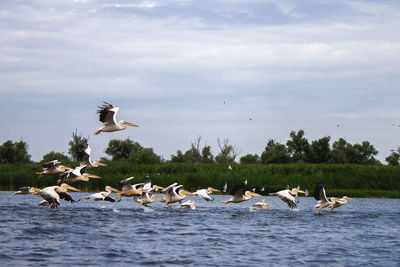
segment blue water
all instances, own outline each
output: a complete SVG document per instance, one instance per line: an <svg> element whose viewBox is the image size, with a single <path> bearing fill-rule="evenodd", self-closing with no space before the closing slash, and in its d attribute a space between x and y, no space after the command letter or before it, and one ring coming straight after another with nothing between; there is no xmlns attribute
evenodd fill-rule
<svg viewBox="0 0 400 267"><path fill-rule="evenodd" d="M215 196L215 202L207 202L192 196L187 196L198 204L197 210L178 210L175 203L172 213L163 203L154 203L148 208L144 209L130 198L123 198L121 202L112 203L83 200L73 204L62 201L58 210L36 205L42 200L39 196L25 195L13 196L11 192L0 192L0 265L32 266L65 265L111 265L115 266L132 265L177 266L187 265L198 266L270 266L298 264L312 266L400 266L400 199L356 199L330 213L326 212L318 216L313 208L316 203L312 198L299 198L298 210L289 210L285 203L275 197L264 197L272 205L268 211L253 211L248 207L263 198L255 198L239 204L220 204L229 196ZM70 193L75 200L87 194L83 193Z"/></svg>

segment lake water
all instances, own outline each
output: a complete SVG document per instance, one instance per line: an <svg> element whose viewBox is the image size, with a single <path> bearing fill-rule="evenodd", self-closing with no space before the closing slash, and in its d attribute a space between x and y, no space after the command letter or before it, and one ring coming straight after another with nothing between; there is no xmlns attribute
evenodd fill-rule
<svg viewBox="0 0 400 267"><path fill-rule="evenodd" d="M217 195L212 203L192 196L186 197L195 201L198 205L196 210L179 210L176 203L172 212L163 204L158 202L145 209L130 198L125 198L115 203L84 200L73 204L62 201L58 209L36 206L42 199L38 196L25 195L13 196L11 192L0 192L0 262L2 266L11 265L19 266L80 265L110 265L114 266L133 265L178 266L186 265L201 266L258 266L293 265L298 264L312 266L400 266L400 199L356 199L330 213L326 212L318 216L313 208L316 202L312 197L299 197L298 210L289 210L285 203L275 197L264 197L272 205L268 211L252 211L249 207L263 198L254 198L249 201L237 204L220 204L230 196ZM83 193L70 193L75 200L89 194Z"/></svg>

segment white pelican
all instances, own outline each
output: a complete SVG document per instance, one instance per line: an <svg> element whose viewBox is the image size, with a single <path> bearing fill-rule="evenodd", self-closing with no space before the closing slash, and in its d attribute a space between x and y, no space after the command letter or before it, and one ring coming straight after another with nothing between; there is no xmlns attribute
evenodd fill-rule
<svg viewBox="0 0 400 267"><path fill-rule="evenodd" d="M59 206L60 202L60 199L63 199L67 201L74 202L75 202L72 198L67 192L67 190L76 191L80 191L80 190L68 185L64 183L59 186L52 186L41 189L39 192L32 193L35 195L39 195L45 200L49 203L51 208L55 208Z"/></svg>
<svg viewBox="0 0 400 267"><path fill-rule="evenodd" d="M134 200L136 202L144 206L145 206L154 202L156 199L160 200L161 199L157 197L152 195L152 193L157 191L159 189L163 189L163 188L156 185L151 186L151 180L149 179L147 179L142 188L143 191L142 192L141 196Z"/></svg>
<svg viewBox="0 0 400 267"><path fill-rule="evenodd" d="M227 189L227 183L225 183L223 187L223 192L225 193Z"/></svg>
<svg viewBox="0 0 400 267"><path fill-rule="evenodd" d="M287 190L289 189L279 191L279 192L268 194L271 196L278 196L282 201L286 202L289 207L289 208L293 209L297 207L296 204L295 196L297 196L299 192L305 194L305 192L296 188L291 189L293 190Z"/></svg>
<svg viewBox="0 0 400 267"><path fill-rule="evenodd" d="M331 200L333 203L327 207L330 208L330 212L332 212L332 210L346 204L347 202L347 200L354 200L354 198L346 197L348 196L343 196L343 197L339 199L337 198L333 198L332 196Z"/></svg>
<svg viewBox="0 0 400 267"><path fill-rule="evenodd" d="M92 195L83 197L83 199L92 199L96 201L105 201L114 202L116 201L112 198L110 196L111 193L114 192L118 193L120 191L110 186L106 186L104 191L93 194Z"/></svg>
<svg viewBox="0 0 400 267"><path fill-rule="evenodd" d="M316 206L313 208L318 208L318 214L320 214L321 209L326 208L330 205L334 203L332 201L327 198L324 186L322 183L320 183L316 185L314 192L314 197L317 201L318 202Z"/></svg>
<svg viewBox="0 0 400 267"><path fill-rule="evenodd" d="M23 187L19 188L19 191L14 192L13 195L24 194L32 194L32 193L40 191L40 189L39 188L31 187Z"/></svg>
<svg viewBox="0 0 400 267"><path fill-rule="evenodd" d="M123 120L118 122L116 120L116 113L118 112L119 108L114 106L113 105L106 102L105 101L103 105L98 107L97 113L99 114L99 119L101 123L102 121L102 126L93 134L97 135L102 132L112 132L116 131L123 130L127 127L126 126L138 127L139 126L128 122L127 122Z"/></svg>
<svg viewBox="0 0 400 267"><path fill-rule="evenodd" d="M256 203L252 206L253 210L268 210L268 209L270 205L264 198L261 202L258 202Z"/></svg>
<svg viewBox="0 0 400 267"><path fill-rule="evenodd" d="M148 182L142 183L140 183L132 185L130 182L135 177L130 177L125 179L124 179L119 182L121 188L120 192L116 194L116 196L121 197L128 197L137 196L135 197L141 196L143 192L145 192L147 191L143 189L143 186Z"/></svg>
<svg viewBox="0 0 400 267"><path fill-rule="evenodd" d="M206 189L200 189L193 193L193 195L198 196L206 200L207 201L212 201L215 200L208 195L211 194L214 192L220 192L220 190L212 188L213 187L209 187Z"/></svg>
<svg viewBox="0 0 400 267"><path fill-rule="evenodd" d="M51 161L46 163L42 165L43 167L42 172L35 172L40 176L37 178L41 178L44 175L56 174L64 172L68 170L71 170L72 168L64 166L57 160L53 160Z"/></svg>
<svg viewBox="0 0 400 267"><path fill-rule="evenodd" d="M230 193L232 196L233 197L225 201L222 201L223 204L234 203L238 203L249 200L254 196L256 197L260 197L262 196L258 194L250 191L246 191L243 195L243 185L239 184L239 185L234 186L230 192Z"/></svg>
<svg viewBox="0 0 400 267"><path fill-rule="evenodd" d="M79 162L81 167L82 166L87 166L87 169L89 169L101 166L107 166L107 165L101 162L95 161L93 161L90 159L91 149L87 142L88 140L85 138L83 138L81 143L77 146L77 159Z"/></svg>
<svg viewBox="0 0 400 267"><path fill-rule="evenodd" d="M86 172L87 168L86 164L85 166L79 166L72 170L70 170L66 171L60 175L62 179L57 180L57 184L64 183L73 183L82 181L84 182L88 182L90 177L91 178L97 178L95 179L101 178L101 177L87 173Z"/></svg>
<svg viewBox="0 0 400 267"><path fill-rule="evenodd" d="M183 185L177 185L177 183L174 183L169 186L165 188L160 191L163 195L164 193L164 198L160 200L162 202L166 204L170 210L171 212L172 208L169 204L182 201L186 196L187 195L193 195L193 194L183 189Z"/></svg>
<svg viewBox="0 0 400 267"><path fill-rule="evenodd" d="M193 201L189 200L185 202L181 204L180 204L179 208L182 209L188 209L195 210L196 208L196 203Z"/></svg>

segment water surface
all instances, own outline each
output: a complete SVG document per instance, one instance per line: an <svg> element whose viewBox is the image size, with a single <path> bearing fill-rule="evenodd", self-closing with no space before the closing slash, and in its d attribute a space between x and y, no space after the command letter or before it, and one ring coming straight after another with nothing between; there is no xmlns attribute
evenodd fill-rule
<svg viewBox="0 0 400 267"><path fill-rule="evenodd" d="M176 203L172 212L162 203L155 203L145 209L130 198L123 198L121 202L112 203L83 200L73 204L63 201L58 209L36 206L42 199L38 196L25 195L13 196L11 192L2 191L0 195L0 262L4 265L40 265L45 266L58 264L115 266L132 265L179 266L183 265L208 266L253 266L301 264L311 266L400 266L400 199L356 199L331 213L325 212L318 216L313 208L316 203L313 198L299 198L298 210L289 210L285 203L275 197L264 197L272 205L268 211L251 211L250 206L263 198L254 198L249 201L237 204L220 204L229 196L215 196L215 201L209 202L192 196L188 196L198 204L197 210L179 210ZM74 199L78 199L87 194L83 193L71 193Z"/></svg>

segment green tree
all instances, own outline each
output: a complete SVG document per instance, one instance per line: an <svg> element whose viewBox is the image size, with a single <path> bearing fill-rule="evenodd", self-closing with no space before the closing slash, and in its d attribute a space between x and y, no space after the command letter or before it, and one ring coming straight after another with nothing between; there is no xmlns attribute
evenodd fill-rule
<svg viewBox="0 0 400 267"><path fill-rule="evenodd" d="M332 163L336 163L363 164L380 164L379 160L376 160L374 156L378 155L378 151L367 141L363 141L362 144L357 144L353 145L349 143L344 139L340 138L339 140L333 143L332 150Z"/></svg>
<svg viewBox="0 0 400 267"><path fill-rule="evenodd" d="M185 157L181 150L177 150L176 155L171 155L171 159L170 161L174 163L184 163L186 162Z"/></svg>
<svg viewBox="0 0 400 267"><path fill-rule="evenodd" d="M70 163L70 159L65 155L62 153L51 151L43 156L42 160L39 162L42 164L49 162L53 160L58 160L63 164L65 164Z"/></svg>
<svg viewBox="0 0 400 267"><path fill-rule="evenodd" d="M261 162L265 164L270 164L275 163L279 164L288 163L290 162L290 156L286 146L277 142L272 139L268 139L267 145L261 155Z"/></svg>
<svg viewBox="0 0 400 267"><path fill-rule="evenodd" d="M83 142L87 142L88 140L88 138L83 137L82 134L78 134L77 130L75 130L72 134L72 141L71 139L68 143L69 147L68 153L73 161L77 161L78 159L78 154L80 150L80 148Z"/></svg>
<svg viewBox="0 0 400 267"><path fill-rule="evenodd" d="M211 151L211 146L205 145L203 148L201 153L202 157L202 162L205 163L213 163L214 161L214 157Z"/></svg>
<svg viewBox="0 0 400 267"><path fill-rule="evenodd" d="M356 144L353 146L356 151L359 155L359 159L357 163L356 161L355 163L362 164L375 165L380 163L375 157L378 153L378 152L372 144L371 145L369 141L364 141L360 144Z"/></svg>
<svg viewBox="0 0 400 267"><path fill-rule="evenodd" d="M238 155L239 153L237 149L233 146L229 144L229 139L225 139L223 140L217 139L218 146L220 150L219 154L215 157L215 161L218 163L233 163Z"/></svg>
<svg viewBox="0 0 400 267"><path fill-rule="evenodd" d="M389 156L385 158L385 160L388 164L390 166L399 166L400 164L400 147L396 150L398 151L393 151Z"/></svg>
<svg viewBox="0 0 400 267"><path fill-rule="evenodd" d="M260 157L256 154L248 154L240 158L240 163L243 164L252 164L259 163L260 161Z"/></svg>
<svg viewBox="0 0 400 267"><path fill-rule="evenodd" d="M310 151L309 155L308 160L310 163L326 163L330 161L331 159L331 151L329 142L331 137L330 136L327 136L311 142Z"/></svg>
<svg viewBox="0 0 400 267"><path fill-rule="evenodd" d="M157 164L161 163L161 157L154 153L153 148L144 148L137 151L132 151L129 156L129 161L134 163L137 164Z"/></svg>
<svg viewBox="0 0 400 267"><path fill-rule="evenodd" d="M291 156L293 162L306 162L309 160L310 150L310 145L308 141L304 136L304 130L300 129L297 133L293 130L290 134L291 140L287 141L286 145Z"/></svg>
<svg viewBox="0 0 400 267"><path fill-rule="evenodd" d="M137 152L143 150L143 147L137 142L132 141L130 138L124 139L126 140L113 139L109 141L108 146L105 151L107 155L111 156L112 160L116 160L127 159L129 158L131 153L133 152Z"/></svg>
<svg viewBox="0 0 400 267"><path fill-rule="evenodd" d="M18 142L13 142L10 140L5 141L0 147L0 163L29 163L31 157L28 153L29 148L27 143L21 140Z"/></svg>

